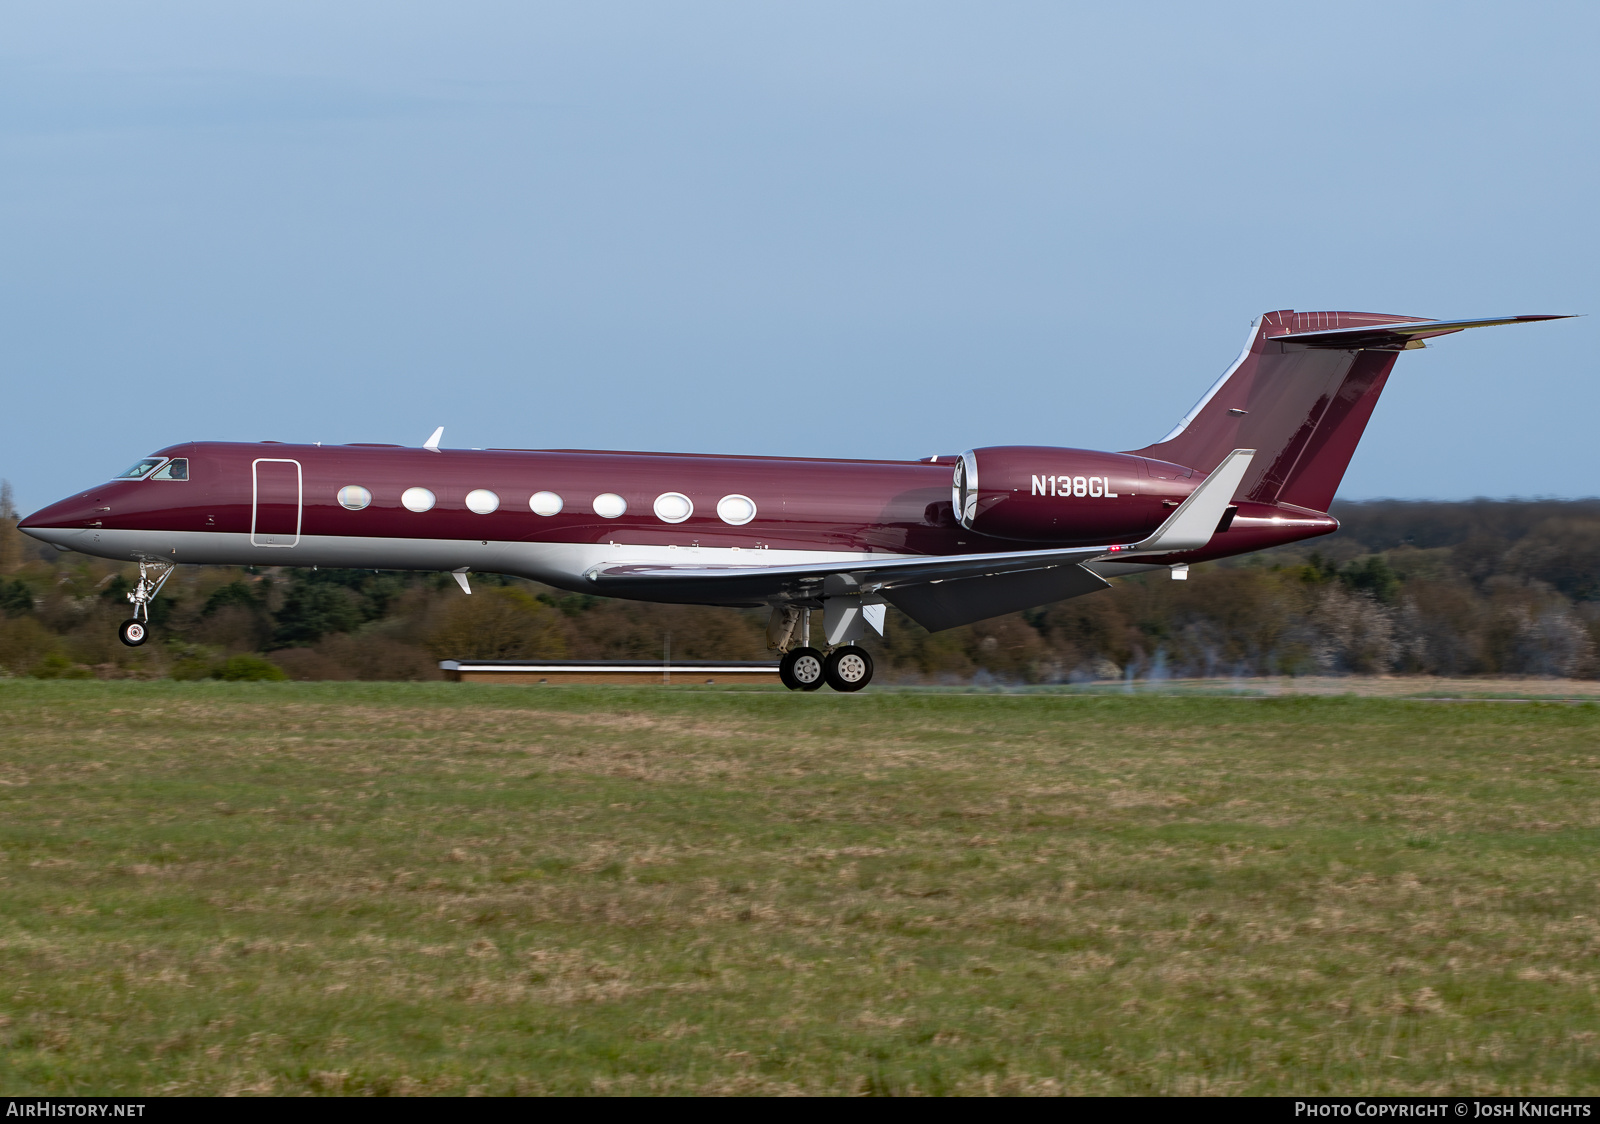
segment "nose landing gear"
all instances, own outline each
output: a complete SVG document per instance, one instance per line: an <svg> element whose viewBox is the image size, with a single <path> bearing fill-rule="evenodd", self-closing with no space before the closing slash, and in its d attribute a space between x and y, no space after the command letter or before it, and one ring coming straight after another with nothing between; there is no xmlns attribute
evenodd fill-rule
<svg viewBox="0 0 1600 1124"><path fill-rule="evenodd" d="M174 563L141 561L139 565L140 574L133 590L127 594L128 600L133 603L133 617L120 625L118 631L119 640L126 646L135 647L142 645L148 638L149 605L176 568Z"/></svg>

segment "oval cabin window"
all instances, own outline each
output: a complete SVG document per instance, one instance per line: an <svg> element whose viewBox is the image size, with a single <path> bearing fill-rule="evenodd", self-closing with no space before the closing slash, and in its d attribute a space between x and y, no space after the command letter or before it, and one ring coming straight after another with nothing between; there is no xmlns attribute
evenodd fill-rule
<svg viewBox="0 0 1600 1124"><path fill-rule="evenodd" d="M627 504L624 498L614 493L605 493L595 497L593 504L593 511L602 518L612 519L619 518L627 512Z"/></svg>
<svg viewBox="0 0 1600 1124"><path fill-rule="evenodd" d="M468 493L465 499L466 505L472 512L479 514L487 514L495 512L498 508L500 503L499 497L495 492L485 489L474 489Z"/></svg>
<svg viewBox="0 0 1600 1124"><path fill-rule="evenodd" d="M669 524L676 524L686 521L693 513L693 503L688 497L680 493L668 492L657 497L654 504L654 512L658 519Z"/></svg>
<svg viewBox="0 0 1600 1124"><path fill-rule="evenodd" d="M367 488L357 485L347 485L339 490L337 497L339 504L346 509L353 511L361 510L369 506L372 500L372 494Z"/></svg>
<svg viewBox="0 0 1600 1124"><path fill-rule="evenodd" d="M428 489L420 487L407 488L402 494L401 501L403 506L410 511L420 513L430 511L436 502L435 495Z"/></svg>
<svg viewBox="0 0 1600 1124"><path fill-rule="evenodd" d="M735 494L724 497L717 505L717 514L722 521L731 525L739 526L749 523L755 518L757 511L755 503L747 496Z"/></svg>
<svg viewBox="0 0 1600 1124"><path fill-rule="evenodd" d="M529 502L530 509L537 515L548 517L558 514L562 511L564 504L561 496L551 491L539 491L532 495Z"/></svg>

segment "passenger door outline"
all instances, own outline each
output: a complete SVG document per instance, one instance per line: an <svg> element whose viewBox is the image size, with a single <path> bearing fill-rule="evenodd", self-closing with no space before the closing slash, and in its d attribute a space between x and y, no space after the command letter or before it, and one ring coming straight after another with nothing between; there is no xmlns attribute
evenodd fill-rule
<svg viewBox="0 0 1600 1124"><path fill-rule="evenodd" d="M289 548L297 545L300 537L303 515L303 470L299 461L285 458L258 458L252 462L252 511L250 540L251 546ZM273 541L287 537L283 532L264 532L257 530L261 503L259 466L264 463L293 465L296 473L296 485L294 530L291 542ZM281 503L286 501L269 498L269 503Z"/></svg>

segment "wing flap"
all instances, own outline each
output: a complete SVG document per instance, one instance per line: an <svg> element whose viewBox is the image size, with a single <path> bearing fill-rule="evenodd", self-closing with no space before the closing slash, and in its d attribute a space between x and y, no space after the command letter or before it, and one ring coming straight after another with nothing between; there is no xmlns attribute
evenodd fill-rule
<svg viewBox="0 0 1600 1124"><path fill-rule="evenodd" d="M928 631L934 632L1099 591L1110 586L1107 581L1076 563L1042 570L963 579L928 582L885 590L882 597Z"/></svg>

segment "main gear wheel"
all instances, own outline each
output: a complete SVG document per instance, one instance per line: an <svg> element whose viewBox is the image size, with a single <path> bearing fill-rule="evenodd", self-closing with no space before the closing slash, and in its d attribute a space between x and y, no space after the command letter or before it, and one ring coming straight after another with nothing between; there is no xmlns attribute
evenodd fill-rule
<svg viewBox="0 0 1600 1124"><path fill-rule="evenodd" d="M825 683L824 655L812 647L798 647L785 654L779 665L779 675L783 684L791 690L812 691L820 689Z"/></svg>
<svg viewBox="0 0 1600 1124"><path fill-rule="evenodd" d="M873 672L873 661L865 649L853 645L849 645L833 650L823 662L823 674L830 687L839 692L852 692L860 690L870 682Z"/></svg>

